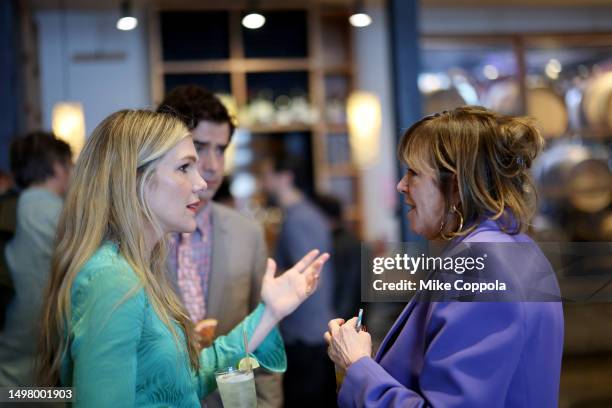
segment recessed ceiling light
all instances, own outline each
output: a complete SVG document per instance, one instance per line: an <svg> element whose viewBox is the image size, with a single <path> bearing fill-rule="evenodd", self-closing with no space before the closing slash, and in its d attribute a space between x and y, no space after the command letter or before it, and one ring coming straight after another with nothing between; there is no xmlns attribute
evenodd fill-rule
<svg viewBox="0 0 612 408"><path fill-rule="evenodd" d="M264 16L258 13L253 12L248 14L242 19L242 25L247 28L252 29L256 29L260 28L264 25L266 20Z"/></svg>

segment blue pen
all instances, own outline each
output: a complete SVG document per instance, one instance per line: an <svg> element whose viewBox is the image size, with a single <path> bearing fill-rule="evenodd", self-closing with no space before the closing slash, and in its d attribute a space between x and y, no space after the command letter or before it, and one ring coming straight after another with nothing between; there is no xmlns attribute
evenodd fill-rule
<svg viewBox="0 0 612 408"><path fill-rule="evenodd" d="M360 332L362 324L363 310L364 309L360 308L358 314L358 319L356 323L356 327L355 327L357 332Z"/></svg>

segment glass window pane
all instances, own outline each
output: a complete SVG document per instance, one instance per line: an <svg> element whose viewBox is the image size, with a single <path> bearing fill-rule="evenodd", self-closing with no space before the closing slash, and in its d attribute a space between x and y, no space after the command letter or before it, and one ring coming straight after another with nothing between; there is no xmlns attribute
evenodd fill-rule
<svg viewBox="0 0 612 408"><path fill-rule="evenodd" d="M163 59L167 61L174 60L221 59L229 58L229 16L227 11L208 11L204 12L188 11L186 12L161 12L160 19L161 36Z"/></svg>
<svg viewBox="0 0 612 408"><path fill-rule="evenodd" d="M166 74L164 77L164 84L166 93L170 91L174 88L180 85L199 85L214 93L231 94L231 88L230 75L225 73L212 73L208 74Z"/></svg>
<svg viewBox="0 0 612 408"><path fill-rule="evenodd" d="M463 105L479 105L506 113L520 113L521 109L517 62L511 44L505 43L496 44L473 42L460 43L428 40L422 44L422 69L419 78L419 88L423 96L423 112L428 114L451 109Z"/></svg>
<svg viewBox="0 0 612 408"><path fill-rule="evenodd" d="M304 58L308 56L307 31L307 15L306 11L301 10L293 11L265 11L260 12L266 17L265 23L261 28L255 29L242 28L245 58L283 57L291 58L293 57Z"/></svg>
<svg viewBox="0 0 612 408"><path fill-rule="evenodd" d="M572 45L568 46L560 45L551 42L547 45L527 47L526 54L527 77L526 79L528 112L538 118L544 134L548 139L569 134L590 137L603 137L612 136L612 41L610 45L580 46Z"/></svg>

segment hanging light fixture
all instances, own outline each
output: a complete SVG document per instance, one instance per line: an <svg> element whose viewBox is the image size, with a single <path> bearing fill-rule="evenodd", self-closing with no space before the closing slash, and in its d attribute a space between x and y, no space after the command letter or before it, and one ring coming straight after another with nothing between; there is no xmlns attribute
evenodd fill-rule
<svg viewBox="0 0 612 408"><path fill-rule="evenodd" d="M265 16L257 12L257 0L251 0L249 6L249 10L243 18L242 20L242 24L245 28L252 29L259 29L265 24L266 20Z"/></svg>
<svg viewBox="0 0 612 408"><path fill-rule="evenodd" d="M63 140L70 145L73 156L76 160L85 143L85 122L82 104L78 102L71 102L63 101L55 104L52 113L52 128L54 133L59 139Z"/></svg>
<svg viewBox="0 0 612 408"><path fill-rule="evenodd" d="M349 16L349 21L352 26L357 27L364 27L368 26L372 23L372 19L368 13L366 13L362 0L356 0L354 3L354 11L350 17Z"/></svg>
<svg viewBox="0 0 612 408"><path fill-rule="evenodd" d="M381 124L381 108L379 98L373 93L361 91L354 91L349 97L347 103L347 110L349 133L349 139L353 160L358 166L363 167L373 164L378 160L379 146L379 135Z"/></svg>
<svg viewBox="0 0 612 408"><path fill-rule="evenodd" d="M138 23L137 19L134 15L132 6L131 1L127 0L123 0L121 4L120 13L120 17L116 24L116 28L123 31L128 31L133 29L137 27Z"/></svg>
<svg viewBox="0 0 612 408"><path fill-rule="evenodd" d="M69 144L75 161L83 147L85 143L85 122L82 103L74 101L69 101L70 95L70 82L69 67L66 62L68 58L67 52L68 44L68 38L66 30L65 11L64 3L62 2L62 9L60 33L62 39L60 48L61 52L62 70L62 100L54 104L52 112L52 128L55 135Z"/></svg>

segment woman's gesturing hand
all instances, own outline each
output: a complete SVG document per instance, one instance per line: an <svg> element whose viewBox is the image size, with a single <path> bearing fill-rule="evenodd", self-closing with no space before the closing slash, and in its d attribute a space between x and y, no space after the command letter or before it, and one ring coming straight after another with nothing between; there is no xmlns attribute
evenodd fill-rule
<svg viewBox="0 0 612 408"><path fill-rule="evenodd" d="M372 344L370 334L364 331L357 332L355 328L357 320L356 316L345 323L343 319L337 319L331 320L328 324L329 330L323 335L329 346L328 350L328 354L331 360L340 368L345 370L352 364L363 357L370 357L372 352Z"/></svg>
<svg viewBox="0 0 612 408"><path fill-rule="evenodd" d="M277 321L281 320L292 312L317 289L318 284L321 271L324 264L329 258L329 254L325 253L317 257L319 250L312 250L290 269L285 272L281 275L275 278L276 264L272 259L268 258L267 269L263 279L262 288L262 300L271 311Z"/></svg>

